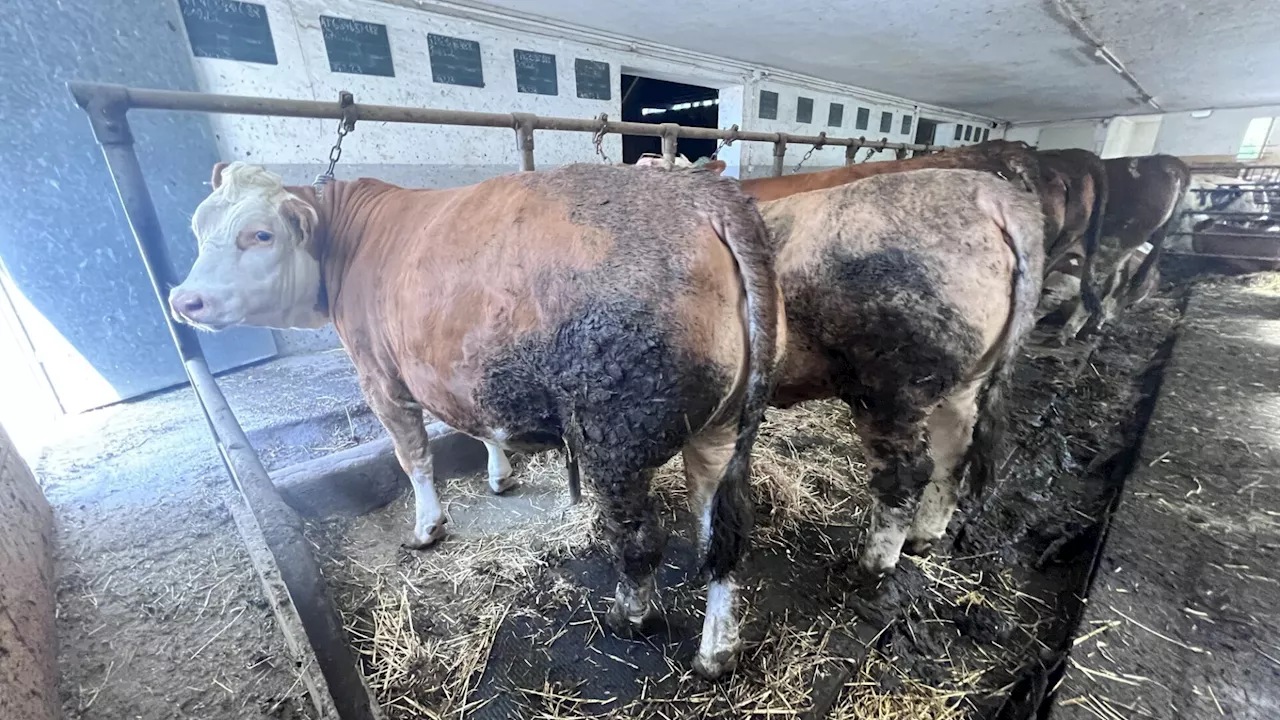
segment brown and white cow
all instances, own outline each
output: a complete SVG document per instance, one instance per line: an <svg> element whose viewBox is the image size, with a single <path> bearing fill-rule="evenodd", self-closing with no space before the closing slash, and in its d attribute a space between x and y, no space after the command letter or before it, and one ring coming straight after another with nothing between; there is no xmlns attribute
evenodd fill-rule
<svg viewBox="0 0 1280 720"><path fill-rule="evenodd" d="M884 174L931 168L964 169L990 172L1035 191L1040 197L1043 215L1046 268L1055 264L1079 248L1081 252L1088 252L1098 244L1107 198L1106 171L1100 158L1091 152L1077 149L1038 151L1025 143L997 139L904 160L857 164L818 172L743 180L743 190L761 201L770 201L809 191L828 188ZM723 163L708 163L707 170L723 169Z"/></svg>
<svg viewBox="0 0 1280 720"><path fill-rule="evenodd" d="M989 172L933 169L887 174L763 203L760 208L769 229L786 304L787 350L772 404L786 406L809 400L837 397L848 403L868 454L875 500L871 529L860 562L865 571L879 575L895 567L905 542L913 552L923 552L944 536L966 474L976 490L994 480L1004 419L1000 396L1023 338L1033 325L1043 270L1043 221L1039 197Z"/></svg>
<svg viewBox="0 0 1280 720"><path fill-rule="evenodd" d="M1151 275L1156 269L1167 233L1175 223L1190 181L1190 169L1178 158L1166 155L1106 159L1108 200L1102 226L1102 235L1095 253L1085 253L1081 281L1083 302L1072 302L1062 333L1063 338L1075 337L1087 324L1091 330L1097 330L1112 319L1117 311L1152 285ZM1145 243L1150 243L1152 249L1136 269L1131 270L1129 259ZM1088 307L1090 297L1097 299L1095 308Z"/></svg>
<svg viewBox="0 0 1280 720"><path fill-rule="evenodd" d="M465 188L412 191L370 179L329 184L319 197L311 187L284 187L279 177L258 167L236 163L214 168L213 191L192 217L201 252L188 278L170 294L171 309L181 320L209 330L241 324L312 328L332 321L355 364L368 404L386 427L417 497L413 547L429 546L443 536L445 517L434 488L423 410L500 450L565 447L593 483L603 505L603 526L621 576L609 618L619 632L639 631L653 616L654 573L666 538L648 488L652 470L683 450L691 501L700 520L704 570L709 575L708 604L696 669L712 678L732 667L740 646L735 577L750 534L749 455L772 388L781 310L763 223L750 200L731 181L703 172L672 173L589 164L503 177Z"/></svg>
<svg viewBox="0 0 1280 720"><path fill-rule="evenodd" d="M966 471L975 489L994 479L1003 417L1000 398L1024 335L1033 325L1043 270L1043 220L1038 197L990 173L966 170L922 170L881 175L838 187L790 196L760 206L777 253L777 271L787 302L787 352L773 401L779 406L834 396L848 403L867 452L874 502L870 532L860 563L867 572L882 574L895 567L905 541L915 553L925 550L945 535Z"/></svg>

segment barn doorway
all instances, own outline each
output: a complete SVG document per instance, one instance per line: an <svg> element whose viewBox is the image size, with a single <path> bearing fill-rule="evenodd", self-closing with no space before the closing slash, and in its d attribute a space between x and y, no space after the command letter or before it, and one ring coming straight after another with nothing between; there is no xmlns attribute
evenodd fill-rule
<svg viewBox="0 0 1280 720"><path fill-rule="evenodd" d="M684 126L717 128L719 115L719 90L712 88L627 74L622 74L622 115L624 121L654 124L675 123ZM661 139L657 137L623 135L623 162L633 164L645 153L661 153ZM716 141L680 137L676 152L695 162L699 157L709 156L715 151Z"/></svg>
<svg viewBox="0 0 1280 720"><path fill-rule="evenodd" d="M918 121L913 143L928 145L934 144L936 140L936 133L939 122L935 120L928 119L921 117Z"/></svg>

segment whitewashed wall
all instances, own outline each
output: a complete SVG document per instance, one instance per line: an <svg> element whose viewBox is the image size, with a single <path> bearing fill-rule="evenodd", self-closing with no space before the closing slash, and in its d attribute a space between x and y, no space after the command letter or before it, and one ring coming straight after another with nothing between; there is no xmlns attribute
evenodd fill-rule
<svg viewBox="0 0 1280 720"><path fill-rule="evenodd" d="M1251 120L1258 117L1280 117L1280 106L1259 107L1212 110L1208 117L1198 118L1187 112L1165 113L1154 147L1155 152L1187 157L1204 156L1235 156L1238 152L1248 126Z"/></svg>
<svg viewBox="0 0 1280 720"><path fill-rule="evenodd" d="M899 133L903 112L919 118L922 110L909 101L851 87L750 68L735 61L699 62L678 51L665 58L646 45L646 52L625 51L625 38L606 45L560 38L552 25L535 32L439 14L377 0L256 0L266 5L279 64L269 65L193 57L200 84L209 92L323 100L335 99L339 90L352 90L358 102L499 112L517 111L571 117L593 117L603 112L618 120L621 114L621 73L637 74L721 89L720 127L737 123L744 129L814 135L825 129L831 135L865 135L870 139L910 140L912 135ZM363 123L346 142L339 174L375 174L393 182L439 186L464 184L516 169L519 159L512 130ZM224 158L256 160L283 172L291 181L305 181L317 171L333 139L333 121L220 116L213 121ZM396 77L390 78L331 72L319 23L320 14L386 25ZM473 88L432 82L426 33L437 33L480 42L485 88ZM560 94L553 96L517 93L513 57L515 48L555 54ZM596 159L588 134L540 132L536 136L536 160L539 168ZM609 62L614 85L609 101L576 98L574 58ZM767 173L772 163L771 145L746 142L721 154L736 175L739 162L747 163L749 174ZM760 88L779 93L778 121L757 119ZM928 107L923 113L931 119L989 125L989 119ZM843 147L816 152L807 169L843 164ZM814 123L794 122L798 96L814 99ZM826 126L829 102L842 102L846 108L840 128ZM615 162L621 158L621 138L610 135L605 144L606 154ZM856 108L872 109L868 130L855 130ZM889 134L879 133L879 112L894 112L894 126ZM792 146L787 157L789 171L808 148Z"/></svg>

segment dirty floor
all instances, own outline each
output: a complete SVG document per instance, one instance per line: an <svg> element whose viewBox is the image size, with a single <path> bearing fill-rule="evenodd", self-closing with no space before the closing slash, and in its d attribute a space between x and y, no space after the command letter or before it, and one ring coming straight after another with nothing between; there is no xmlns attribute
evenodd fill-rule
<svg viewBox="0 0 1280 720"><path fill-rule="evenodd" d="M312 712L223 499L232 491L193 394L186 388L90 413L70 420L33 465L56 514L58 631L64 715L72 720L309 718ZM270 469L374 438L382 432L365 409L344 354L332 353L281 360L235 373L220 383Z"/></svg>

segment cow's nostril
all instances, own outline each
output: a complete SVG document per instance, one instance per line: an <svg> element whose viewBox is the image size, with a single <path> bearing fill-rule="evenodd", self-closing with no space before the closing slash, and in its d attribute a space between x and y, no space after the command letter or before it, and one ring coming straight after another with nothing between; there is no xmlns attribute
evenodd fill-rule
<svg viewBox="0 0 1280 720"><path fill-rule="evenodd" d="M175 312L179 315L184 316L189 318L203 310L205 306L204 298L197 293L187 292L182 292L173 297L171 303Z"/></svg>

